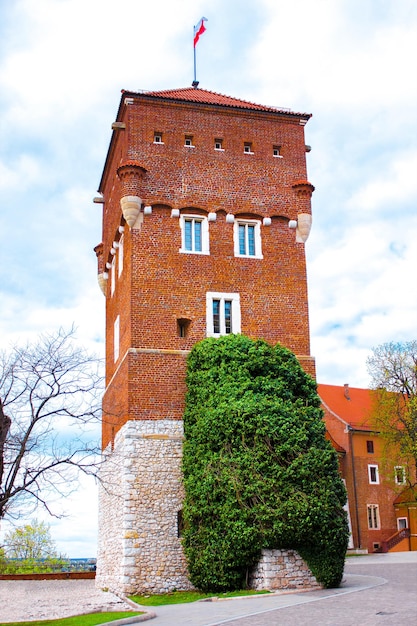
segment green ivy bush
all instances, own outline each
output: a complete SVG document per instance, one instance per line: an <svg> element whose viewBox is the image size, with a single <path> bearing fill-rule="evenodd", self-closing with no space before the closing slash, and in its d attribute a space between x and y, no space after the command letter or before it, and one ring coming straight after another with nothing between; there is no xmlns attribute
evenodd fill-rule
<svg viewBox="0 0 417 626"><path fill-rule="evenodd" d="M218 339L208 338L195 345L188 358L186 407L184 417L185 438L183 456L183 476L185 491L183 544L192 583L202 591L225 591L244 587L249 569L259 560L261 549L296 549L306 561L319 582L326 587L339 586L342 577L349 530L345 512L346 492L339 474L336 453L325 438L325 428L315 381L305 373L292 353L280 345L274 347L261 340L254 341L242 335L229 335Z"/></svg>

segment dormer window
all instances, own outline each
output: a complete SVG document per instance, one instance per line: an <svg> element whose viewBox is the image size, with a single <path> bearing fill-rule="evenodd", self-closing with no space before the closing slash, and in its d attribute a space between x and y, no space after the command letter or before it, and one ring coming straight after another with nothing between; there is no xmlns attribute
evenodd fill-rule
<svg viewBox="0 0 417 626"><path fill-rule="evenodd" d="M244 153L249 154L253 154L252 146L252 142L244 142Z"/></svg>
<svg viewBox="0 0 417 626"><path fill-rule="evenodd" d="M162 132L156 131L154 133L154 143L156 143L160 144L164 143L163 141L163 137Z"/></svg>
<svg viewBox="0 0 417 626"><path fill-rule="evenodd" d="M185 135L185 141L184 145L187 147L194 147L193 142L193 136L191 135Z"/></svg>
<svg viewBox="0 0 417 626"><path fill-rule="evenodd" d="M219 138L216 138L214 141L214 149L220 151L224 150L223 149L223 139Z"/></svg>
<svg viewBox="0 0 417 626"><path fill-rule="evenodd" d="M274 145L273 148L273 156L278 158L282 158L281 151L281 146L277 145Z"/></svg>

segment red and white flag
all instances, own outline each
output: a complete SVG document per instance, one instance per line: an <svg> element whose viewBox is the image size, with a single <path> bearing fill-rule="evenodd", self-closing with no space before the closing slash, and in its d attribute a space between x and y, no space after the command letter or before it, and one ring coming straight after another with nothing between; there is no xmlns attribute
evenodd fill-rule
<svg viewBox="0 0 417 626"><path fill-rule="evenodd" d="M202 17L197 26L194 27L194 46L195 48L197 44L201 35L206 31L206 28L204 24L205 21L209 21L206 19L208 18Z"/></svg>

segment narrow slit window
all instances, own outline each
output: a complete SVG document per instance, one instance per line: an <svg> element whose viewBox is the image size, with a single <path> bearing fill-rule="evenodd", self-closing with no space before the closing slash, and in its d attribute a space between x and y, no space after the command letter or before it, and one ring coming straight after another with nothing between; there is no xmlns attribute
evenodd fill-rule
<svg viewBox="0 0 417 626"><path fill-rule="evenodd" d="M120 349L120 316L117 316L115 321L114 324L114 338L113 336L114 344L114 362L118 361Z"/></svg>
<svg viewBox="0 0 417 626"><path fill-rule="evenodd" d="M181 318L177 320L177 324L178 336L181 338L186 338L188 334L189 324L190 326L190 319Z"/></svg>
<svg viewBox="0 0 417 626"><path fill-rule="evenodd" d="M371 440L367 440L366 443L367 449L367 453L369 454L373 454L374 452L374 442Z"/></svg>
<svg viewBox="0 0 417 626"><path fill-rule="evenodd" d="M378 465L368 465L368 469L369 483L372 484L379 484L379 476Z"/></svg>
<svg viewBox="0 0 417 626"><path fill-rule="evenodd" d="M368 518L368 528L371 529L379 529L380 525L379 506L374 504L372 504L367 506Z"/></svg>
<svg viewBox="0 0 417 626"><path fill-rule="evenodd" d="M213 332L216 334L220 334L220 307L221 301L215 298L212 302L213 324Z"/></svg>
<svg viewBox="0 0 417 626"><path fill-rule="evenodd" d="M112 297L115 291L116 277L116 270L115 272L116 264L116 260L114 255L111 262L111 295Z"/></svg>
<svg viewBox="0 0 417 626"><path fill-rule="evenodd" d="M225 330L225 334L230 334L232 331L232 302L229 300L225 300L224 303L224 310Z"/></svg>

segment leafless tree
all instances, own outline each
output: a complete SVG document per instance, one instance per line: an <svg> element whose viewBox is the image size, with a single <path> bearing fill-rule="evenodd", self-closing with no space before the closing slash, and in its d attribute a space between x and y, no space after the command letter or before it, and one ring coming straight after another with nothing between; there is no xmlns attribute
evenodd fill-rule
<svg viewBox="0 0 417 626"><path fill-rule="evenodd" d="M385 343L373 349L373 353L367 360L368 371L372 380L372 386L376 391L376 403L374 409L374 423L385 439L387 451L391 454L396 454L398 463L406 462L408 466L408 486L414 489L417 497L416 481L417 477L417 340L403 343Z"/></svg>
<svg viewBox="0 0 417 626"><path fill-rule="evenodd" d="M67 331L61 329L55 333L40 336L38 340L23 347L16 346L0 353L0 520L6 516L19 517L24 510L25 517L40 504L52 515L57 515L52 504L55 497L67 495L77 487L77 479L80 472L96 476L99 463L98 426L102 388L101 361L95 356L91 355L75 341L74 328Z"/></svg>

